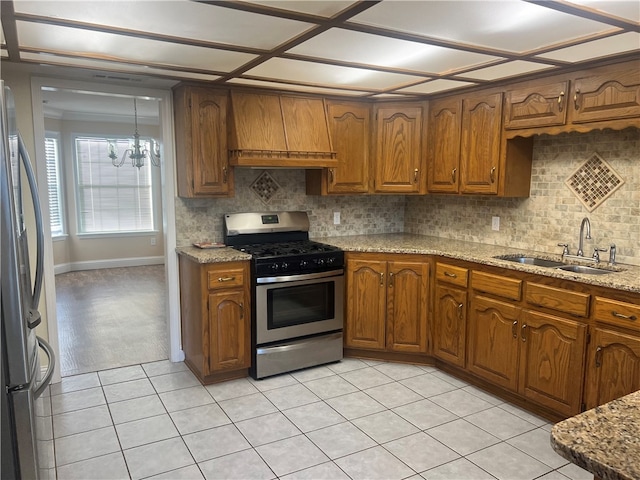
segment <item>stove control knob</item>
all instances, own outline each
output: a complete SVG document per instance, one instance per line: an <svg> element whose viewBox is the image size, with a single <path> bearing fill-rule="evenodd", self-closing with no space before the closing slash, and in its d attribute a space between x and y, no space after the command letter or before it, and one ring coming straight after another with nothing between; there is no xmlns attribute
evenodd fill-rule
<svg viewBox="0 0 640 480"><path fill-rule="evenodd" d="M279 269L279 265L276 263L274 263L270 265L270 269L275 272L277 272Z"/></svg>
<svg viewBox="0 0 640 480"><path fill-rule="evenodd" d="M325 264L325 260L324 258L320 258L316 260L318 261L316 262L318 266L324 266Z"/></svg>
<svg viewBox="0 0 640 480"><path fill-rule="evenodd" d="M331 265L335 263L335 258L331 257L327 258L326 261L327 265Z"/></svg>
<svg viewBox="0 0 640 480"><path fill-rule="evenodd" d="M301 268L305 268L308 267L309 262L306 260L301 260L299 265L300 265Z"/></svg>
<svg viewBox="0 0 640 480"><path fill-rule="evenodd" d="M281 271L285 271L289 268L289 264L285 262L282 262L280 266L281 267Z"/></svg>

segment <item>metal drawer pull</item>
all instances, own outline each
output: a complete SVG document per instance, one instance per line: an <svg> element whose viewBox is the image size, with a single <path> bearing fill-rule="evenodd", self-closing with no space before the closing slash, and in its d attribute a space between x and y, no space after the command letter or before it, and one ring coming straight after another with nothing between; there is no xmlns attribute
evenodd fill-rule
<svg viewBox="0 0 640 480"><path fill-rule="evenodd" d="M334 184L334 172L332 168L330 168L329 170L328 168L330 179L330 183Z"/></svg>
<svg viewBox="0 0 640 480"><path fill-rule="evenodd" d="M495 166L491 168L490 173L490 179L491 183L495 183L495 174L496 168Z"/></svg>
<svg viewBox="0 0 640 480"><path fill-rule="evenodd" d="M232 277L218 277L218 282L224 282L233 281L237 278L234 276L230 276Z"/></svg>
<svg viewBox="0 0 640 480"><path fill-rule="evenodd" d="M457 274L453 273L452 273L445 271L444 274L445 276L453 278L457 278Z"/></svg>
<svg viewBox="0 0 640 480"><path fill-rule="evenodd" d="M517 339L517 327L518 321L514 321L512 325L512 335L514 339Z"/></svg>
<svg viewBox="0 0 640 480"><path fill-rule="evenodd" d="M527 326L525 323L521 328L521 337L523 342L526 342L526 330Z"/></svg>
<svg viewBox="0 0 640 480"><path fill-rule="evenodd" d="M579 104L578 103L578 95L580 94L580 90L578 89L576 89L573 100L574 100L574 106L575 110L579 110L580 108Z"/></svg>
<svg viewBox="0 0 640 480"><path fill-rule="evenodd" d="M414 183L417 183L418 179L418 174L419 170L416 168L415 170L414 168Z"/></svg>
<svg viewBox="0 0 640 480"><path fill-rule="evenodd" d="M457 168L453 168L452 172L451 173L452 183L455 184L456 182L456 174Z"/></svg>
<svg viewBox="0 0 640 480"><path fill-rule="evenodd" d="M623 319L633 321L637 320L637 317L634 315L626 315L619 313L615 311L613 311L611 312L614 317Z"/></svg>
<svg viewBox="0 0 640 480"><path fill-rule="evenodd" d="M393 273L389 273L389 287L393 287L393 281L394 275Z"/></svg>
<svg viewBox="0 0 640 480"><path fill-rule="evenodd" d="M563 101L565 94L565 92L563 91L559 94L558 99L559 111L562 112L563 110Z"/></svg>
<svg viewBox="0 0 640 480"><path fill-rule="evenodd" d="M458 316L459 320L462 320L463 318L463 310L464 306L463 303L460 303L458 306Z"/></svg>
<svg viewBox="0 0 640 480"><path fill-rule="evenodd" d="M600 346L599 345L596 349L595 360L595 367L601 367L602 363L601 364L602 356L602 352L603 348Z"/></svg>
<svg viewBox="0 0 640 480"><path fill-rule="evenodd" d="M382 272L379 273L380 277L380 286L383 286L384 284L384 273Z"/></svg>

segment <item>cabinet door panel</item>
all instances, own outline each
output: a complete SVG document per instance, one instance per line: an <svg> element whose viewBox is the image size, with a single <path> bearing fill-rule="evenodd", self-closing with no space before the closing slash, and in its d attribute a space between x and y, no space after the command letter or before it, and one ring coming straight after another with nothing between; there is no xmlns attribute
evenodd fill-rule
<svg viewBox="0 0 640 480"><path fill-rule="evenodd" d="M584 372L584 357L586 342L586 325L546 314L524 310L520 334L521 342L519 385L521 394L539 403L569 416L579 413L582 396L581 384Z"/></svg>
<svg viewBox="0 0 640 480"><path fill-rule="evenodd" d="M429 192L448 193L457 193L460 175L459 167L460 153L460 143L462 108L462 102L460 98L434 101L430 106L429 116L428 141L427 145L428 151L428 172L427 179Z"/></svg>
<svg viewBox="0 0 640 480"><path fill-rule="evenodd" d="M466 315L467 293L463 290L438 283L436 289L434 315L434 355L457 366L464 367L466 360L465 350L466 346Z"/></svg>
<svg viewBox="0 0 640 480"><path fill-rule="evenodd" d="M347 317L345 337L345 344L349 347L385 350L386 285L386 261L368 261L351 259L347 264Z"/></svg>
<svg viewBox="0 0 640 480"><path fill-rule="evenodd" d="M520 309L514 305L480 296L473 296L471 303L469 317L469 350L468 367L470 371L500 386L513 390L517 390L519 337L518 339Z"/></svg>
<svg viewBox="0 0 640 480"><path fill-rule="evenodd" d="M421 145L422 125L422 107L404 107L402 108L381 108L377 111L376 134L377 143L376 153L375 190L379 192L416 193L420 191L420 177L425 173L421 171L422 159Z"/></svg>
<svg viewBox="0 0 640 480"><path fill-rule="evenodd" d="M505 129L515 129L545 126L561 125L565 124L567 112L568 81L508 91L505 100Z"/></svg>
<svg viewBox="0 0 640 480"><path fill-rule="evenodd" d="M328 184L327 189L329 193L367 193L369 186L369 145L371 132L370 125L370 108L366 105L362 105L354 103L329 103L328 107L330 127L334 148L337 153L338 167L328 169Z"/></svg>
<svg viewBox="0 0 640 480"><path fill-rule="evenodd" d="M590 409L626 395L640 389L640 337L598 328L595 328L589 350L585 399L586 408Z"/></svg>
<svg viewBox="0 0 640 480"><path fill-rule="evenodd" d="M502 110L502 93L488 96L477 96L465 98L463 102L462 134L461 139L461 193L497 194L499 170Z"/></svg>
<svg viewBox="0 0 640 480"><path fill-rule="evenodd" d="M250 363L250 352L248 343L250 337L249 333L250 323L249 315L245 312L245 300L243 291L221 291L209 295L209 372L214 372L227 369L234 369L248 367Z"/></svg>
<svg viewBox="0 0 640 480"><path fill-rule="evenodd" d="M302 152L331 152L332 148L326 121L324 100L317 98L291 97L284 95L280 98L285 131L288 146L291 151Z"/></svg>
<svg viewBox="0 0 640 480"><path fill-rule="evenodd" d="M428 281L428 264L421 262L407 262L389 261L388 265L387 310L387 331L386 342L387 348L394 351L418 353L427 353L427 303Z"/></svg>
<svg viewBox="0 0 640 480"><path fill-rule="evenodd" d="M640 116L640 82L637 71L631 69L621 70L610 72L575 79L572 102L573 108L571 119L575 123L608 120Z"/></svg>

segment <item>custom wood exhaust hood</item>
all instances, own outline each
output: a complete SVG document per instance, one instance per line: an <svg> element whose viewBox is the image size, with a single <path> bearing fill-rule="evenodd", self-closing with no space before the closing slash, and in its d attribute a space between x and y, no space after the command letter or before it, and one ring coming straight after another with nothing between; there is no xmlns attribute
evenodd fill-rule
<svg viewBox="0 0 640 480"><path fill-rule="evenodd" d="M337 166L336 154L333 150L328 126L324 99L289 95L239 92L232 92L229 125L229 163L234 166L320 168Z"/></svg>

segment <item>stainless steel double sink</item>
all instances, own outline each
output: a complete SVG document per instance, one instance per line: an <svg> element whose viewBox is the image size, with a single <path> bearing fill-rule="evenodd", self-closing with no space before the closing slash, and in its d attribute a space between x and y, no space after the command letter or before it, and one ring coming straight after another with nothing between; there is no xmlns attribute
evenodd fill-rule
<svg viewBox="0 0 640 480"><path fill-rule="evenodd" d="M617 270L613 270L596 267L570 264L565 264L562 262L538 257L513 255L503 255L494 257L494 258L524 264L549 268L553 268L565 271L584 274L598 275L614 273Z"/></svg>

